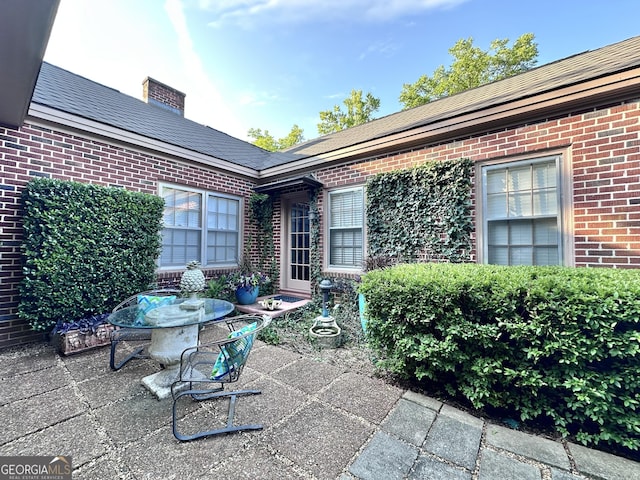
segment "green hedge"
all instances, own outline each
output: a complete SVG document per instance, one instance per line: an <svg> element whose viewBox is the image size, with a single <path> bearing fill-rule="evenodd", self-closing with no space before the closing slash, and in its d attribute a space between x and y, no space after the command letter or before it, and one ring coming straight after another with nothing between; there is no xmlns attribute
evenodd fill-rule
<svg viewBox="0 0 640 480"><path fill-rule="evenodd" d="M35 179L27 184L22 195L24 211L24 239L22 247L24 264L24 279L20 287L19 316L28 321L33 330L43 331L49 329L59 321L72 321L109 311L124 298L138 291L145 290L156 281L156 261L161 245L160 233L164 203L161 198L146 194L130 192L123 189L45 179Z"/></svg>
<svg viewBox="0 0 640 480"><path fill-rule="evenodd" d="M465 264L412 264L369 272L364 276L360 291L367 298L368 332L370 343L386 368L407 378L436 382L452 396L466 398L475 408L492 407L516 410L523 421L552 422L557 431L587 445L610 444L638 450L640 442L640 270L593 269L554 267L505 267Z"/></svg>

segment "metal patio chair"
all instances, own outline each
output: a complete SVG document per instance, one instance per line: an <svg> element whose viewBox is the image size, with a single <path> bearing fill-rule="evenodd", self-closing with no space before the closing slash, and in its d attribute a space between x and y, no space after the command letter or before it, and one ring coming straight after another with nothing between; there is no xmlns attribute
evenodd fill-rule
<svg viewBox="0 0 640 480"><path fill-rule="evenodd" d="M121 327L116 329L111 332L110 368L117 371L134 358L150 358L144 351L148 346L151 339L151 330L147 330ZM141 311L147 312L156 306L163 304L161 300L167 297L178 297L182 294L179 289L155 289L139 293L128 298L116 306L113 310L113 313L123 308L133 306L142 302L146 302ZM117 349L121 341L131 342L135 344L140 344L132 352L125 355L123 359L118 359Z"/></svg>
<svg viewBox="0 0 640 480"><path fill-rule="evenodd" d="M226 391L224 386L238 381L248 358L258 332L270 324L272 318L267 315L247 314L224 319L217 326L226 325L230 332L219 340L186 349L182 354L180 368L180 378L172 386L173 405L172 422L174 436L182 442L210 436L248 430L259 430L264 427L260 424L234 425L234 419L237 398L241 396L260 394L260 390L246 390ZM229 398L226 424L217 428L202 430L192 434L181 433L178 428L180 398L188 396L195 401L215 400ZM227 330L223 328L219 330L226 334Z"/></svg>

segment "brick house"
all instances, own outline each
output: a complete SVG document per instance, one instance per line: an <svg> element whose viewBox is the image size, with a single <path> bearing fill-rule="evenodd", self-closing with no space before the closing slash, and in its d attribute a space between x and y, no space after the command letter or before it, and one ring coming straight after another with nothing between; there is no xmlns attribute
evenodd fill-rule
<svg viewBox="0 0 640 480"><path fill-rule="evenodd" d="M275 259L280 268L280 289L295 294L310 294L309 203L316 193L321 235L321 270L328 275L352 275L360 272L366 253L364 185L370 175L443 159L470 158L475 164L473 183L474 262L516 264L526 263L639 268L640 262L640 36L561 60L507 79L298 145L284 152L270 153L184 117L184 94L151 78L144 80L142 101L43 62L27 114L20 126L0 126L0 276L0 347L32 341L35 335L17 318L18 288L21 277L20 243L22 238L19 198L25 183L39 176L114 186L162 196L166 204L162 254L157 265L159 283L172 283L182 273L186 261L199 258L208 276L235 267L252 227L248 219L248 199L252 192L268 193L274 200Z"/></svg>

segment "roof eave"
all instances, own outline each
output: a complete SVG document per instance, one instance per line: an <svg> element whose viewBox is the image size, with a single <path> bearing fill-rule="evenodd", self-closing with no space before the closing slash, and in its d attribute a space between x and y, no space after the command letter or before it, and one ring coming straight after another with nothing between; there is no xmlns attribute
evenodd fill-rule
<svg viewBox="0 0 640 480"><path fill-rule="evenodd" d="M0 125L4 125L14 128L18 128L22 125L27 114L59 4L61 0L39 0L35 1L17 0L10 0L7 4L3 4L0 19L0 64L3 70L0 80Z"/></svg>
<svg viewBox="0 0 640 480"><path fill-rule="evenodd" d="M271 183L256 186L253 190L257 193L263 193L270 194L287 188L298 187L302 187L312 189L320 188L323 184L313 177L302 175L303 176L298 176L275 181Z"/></svg>
<svg viewBox="0 0 640 480"><path fill-rule="evenodd" d="M28 113L27 119L46 126L56 128L63 126L74 132L78 132L82 134L90 133L110 142L116 141L122 144L140 148L155 154L165 155L173 159L178 159L189 162L194 162L211 167L236 175L240 175L255 181L258 177L258 171L235 163L147 137L82 117L65 112L40 104L32 103Z"/></svg>

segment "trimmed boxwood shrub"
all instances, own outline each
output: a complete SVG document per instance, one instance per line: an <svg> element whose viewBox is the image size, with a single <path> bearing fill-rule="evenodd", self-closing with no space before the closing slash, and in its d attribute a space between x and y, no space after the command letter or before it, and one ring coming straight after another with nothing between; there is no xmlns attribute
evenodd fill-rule
<svg viewBox="0 0 640 480"><path fill-rule="evenodd" d="M24 239L22 247L24 266L24 278L20 286L19 316L29 322L33 330L47 331L58 322L74 321L110 311L121 300L136 292L145 290L156 282L156 262L161 246L160 234L164 203L161 198L151 195L126 191L122 189L40 178L33 180L26 185L22 195L24 211Z"/></svg>
<svg viewBox="0 0 640 480"><path fill-rule="evenodd" d="M406 378L436 382L452 396L465 398L475 408L492 407L515 410L523 421L552 422L558 432L587 445L609 444L637 450L640 444L640 270L628 270L551 267L507 267L466 264L412 264L373 271L364 275L360 290L367 298L368 339L384 367Z"/></svg>

